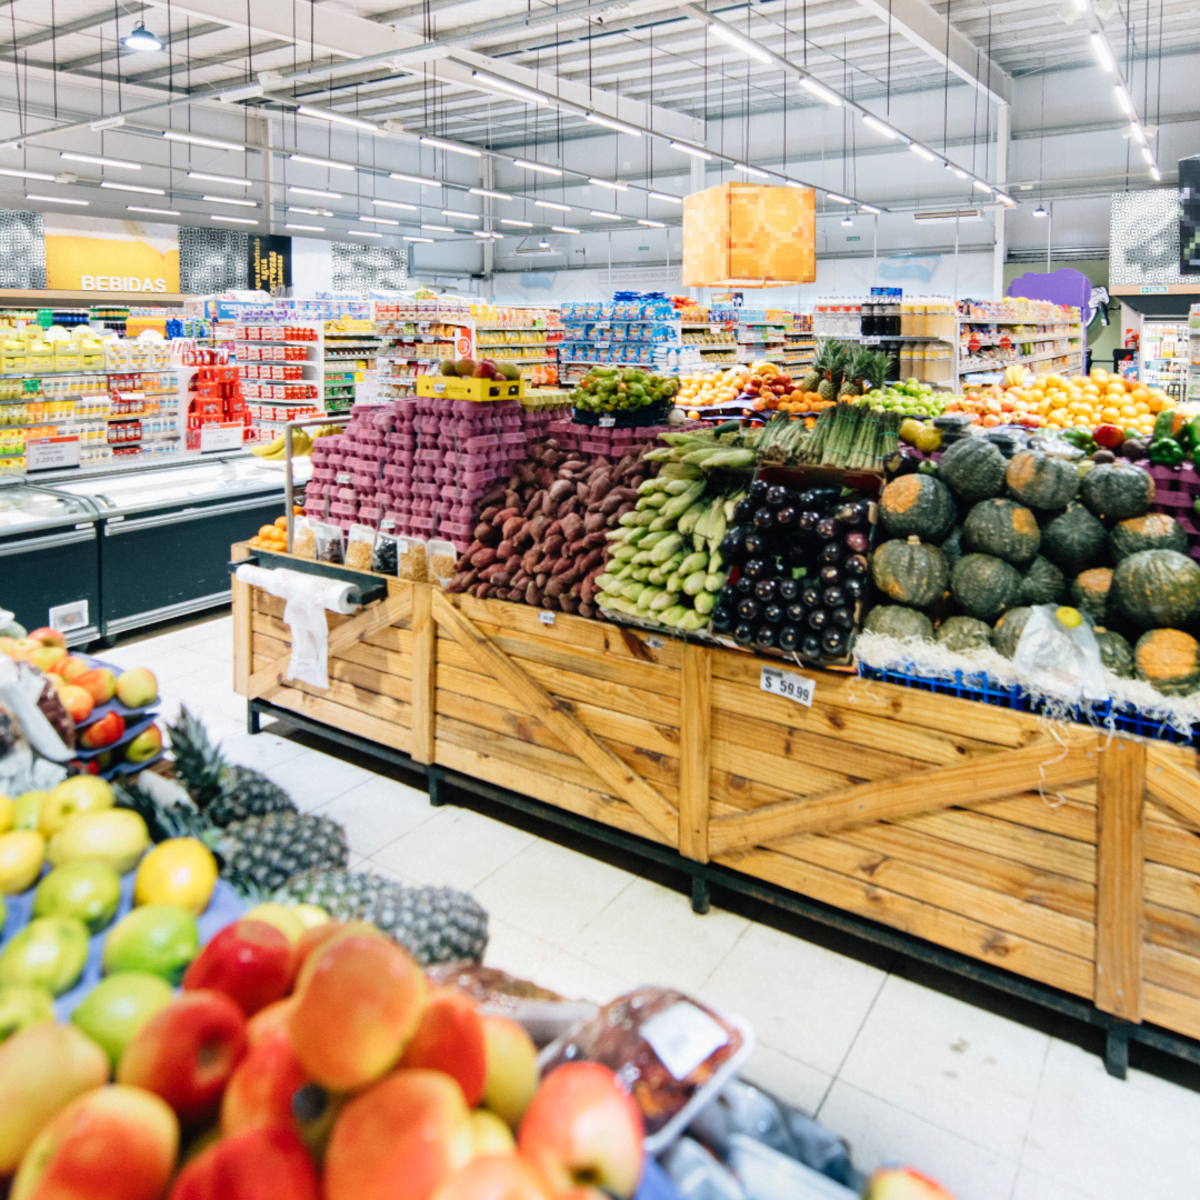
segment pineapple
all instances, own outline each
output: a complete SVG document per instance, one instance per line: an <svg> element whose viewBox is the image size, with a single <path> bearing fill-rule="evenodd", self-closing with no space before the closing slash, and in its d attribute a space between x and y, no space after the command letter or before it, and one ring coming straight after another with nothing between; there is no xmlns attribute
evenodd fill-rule
<svg viewBox="0 0 1200 1200"><path fill-rule="evenodd" d="M889 355L884 351L867 352L863 372L862 388L864 392L883 388L886 381L889 364Z"/></svg>
<svg viewBox="0 0 1200 1200"><path fill-rule="evenodd" d="M847 356L843 379L838 392L838 399L858 397L862 394L862 380L864 376L867 362L872 352L862 347L856 345L851 347Z"/></svg>
<svg viewBox="0 0 1200 1200"><path fill-rule="evenodd" d="M837 396L846 362L846 351L840 342L826 343L829 347L824 376L817 389L821 399L827 402L833 402Z"/></svg>
<svg viewBox="0 0 1200 1200"><path fill-rule="evenodd" d="M828 351L834 343L826 340L819 346L813 362L799 383L799 389L804 392L812 392L816 391L825 374Z"/></svg>
<svg viewBox="0 0 1200 1200"><path fill-rule="evenodd" d="M487 912L468 894L449 888L429 887L409 888L386 878L367 873L332 872L317 870L295 875L275 893L274 899L286 903L312 903L325 909L335 920L363 920L372 923L407 949L421 966L464 960L481 961L487 944Z"/></svg>
<svg viewBox="0 0 1200 1200"><path fill-rule="evenodd" d="M177 724L169 726L176 769L196 805L213 825L226 826L233 822L277 812L297 812L296 806L285 792L259 772L227 763L220 753L220 746L211 744L203 724L188 711L183 705Z"/></svg>

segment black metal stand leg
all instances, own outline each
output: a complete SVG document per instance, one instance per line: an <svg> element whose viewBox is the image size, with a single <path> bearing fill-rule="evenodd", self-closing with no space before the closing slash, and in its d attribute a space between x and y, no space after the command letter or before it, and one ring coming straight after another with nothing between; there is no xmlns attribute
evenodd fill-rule
<svg viewBox="0 0 1200 1200"><path fill-rule="evenodd" d="M441 792L443 781L442 773L434 767L430 767L427 772L428 793L431 806L439 807L445 805L446 801Z"/></svg>
<svg viewBox="0 0 1200 1200"><path fill-rule="evenodd" d="M247 716L246 720L247 728L247 732L252 735L257 735L260 731L260 714L251 701L247 703Z"/></svg>
<svg viewBox="0 0 1200 1200"><path fill-rule="evenodd" d="M1121 1080L1126 1079L1129 1059L1129 1040L1127 1032L1122 1027L1111 1027L1106 1030L1105 1067L1109 1075Z"/></svg>
<svg viewBox="0 0 1200 1200"><path fill-rule="evenodd" d="M699 874L693 874L692 879L692 907L694 913L702 915L707 913L710 908L710 891L707 879Z"/></svg>

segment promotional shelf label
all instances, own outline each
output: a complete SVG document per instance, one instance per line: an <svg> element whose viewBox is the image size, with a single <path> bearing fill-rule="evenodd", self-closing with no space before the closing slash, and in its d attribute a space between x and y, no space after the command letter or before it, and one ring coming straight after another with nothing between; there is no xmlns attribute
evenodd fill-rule
<svg viewBox="0 0 1200 1200"><path fill-rule="evenodd" d="M761 671L760 687L762 691L794 700L803 705L811 707L815 690L815 681L795 673L783 671L772 667L764 666Z"/></svg>
<svg viewBox="0 0 1200 1200"><path fill-rule="evenodd" d="M27 471L60 469L79 466L80 462L79 438L74 436L55 437L29 440L26 445Z"/></svg>

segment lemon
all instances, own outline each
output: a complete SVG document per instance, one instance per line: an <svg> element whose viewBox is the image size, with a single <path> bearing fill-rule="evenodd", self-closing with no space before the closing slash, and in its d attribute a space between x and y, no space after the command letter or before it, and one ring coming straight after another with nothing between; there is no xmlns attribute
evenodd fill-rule
<svg viewBox="0 0 1200 1200"><path fill-rule="evenodd" d="M329 922L331 918L326 910L316 905L304 903L295 906L293 910L306 930Z"/></svg>
<svg viewBox="0 0 1200 1200"><path fill-rule="evenodd" d="M1056 618L1067 628L1076 628L1083 624L1083 618L1078 609L1067 606L1061 606L1056 611Z"/></svg>
<svg viewBox="0 0 1200 1200"><path fill-rule="evenodd" d="M305 930L305 925L294 909L278 903L263 903L248 911L243 918L247 920L256 920L273 926L281 931L292 945L298 943Z"/></svg>
<svg viewBox="0 0 1200 1200"><path fill-rule="evenodd" d="M82 859L93 859L105 862L120 874L130 871L151 843L145 823L138 814L123 808L85 813L74 818L50 840L48 856L53 866Z"/></svg>
<svg viewBox="0 0 1200 1200"><path fill-rule="evenodd" d="M15 805L12 799L6 795L0 794L0 834L6 833L14 827L15 821Z"/></svg>
<svg viewBox="0 0 1200 1200"><path fill-rule="evenodd" d="M48 796L49 791L27 791L14 799L14 828L19 829L37 830L39 826L40 814L42 806Z"/></svg>
<svg viewBox="0 0 1200 1200"><path fill-rule="evenodd" d="M96 776L82 774L70 777L60 783L51 791L42 805L39 817L39 829L46 838L50 838L76 816L86 812L112 809L115 799L115 792L110 784Z"/></svg>
<svg viewBox="0 0 1200 1200"><path fill-rule="evenodd" d="M9 894L23 892L33 884L41 870L45 855L45 841L41 834L33 830L16 830L0 835L0 893Z"/></svg>
<svg viewBox="0 0 1200 1200"><path fill-rule="evenodd" d="M135 881L134 905L165 904L181 907L196 915L203 914L209 903L219 873L214 856L204 844L195 838L174 838L162 842L149 852L139 865Z"/></svg>

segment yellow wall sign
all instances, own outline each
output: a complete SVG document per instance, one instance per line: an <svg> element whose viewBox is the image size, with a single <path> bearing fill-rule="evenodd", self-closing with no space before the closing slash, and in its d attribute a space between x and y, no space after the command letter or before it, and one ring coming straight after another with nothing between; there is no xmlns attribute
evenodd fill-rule
<svg viewBox="0 0 1200 1200"><path fill-rule="evenodd" d="M176 226L128 221L114 221L71 215L45 214L46 287L51 290L110 292L178 293L180 289L178 230Z"/></svg>

